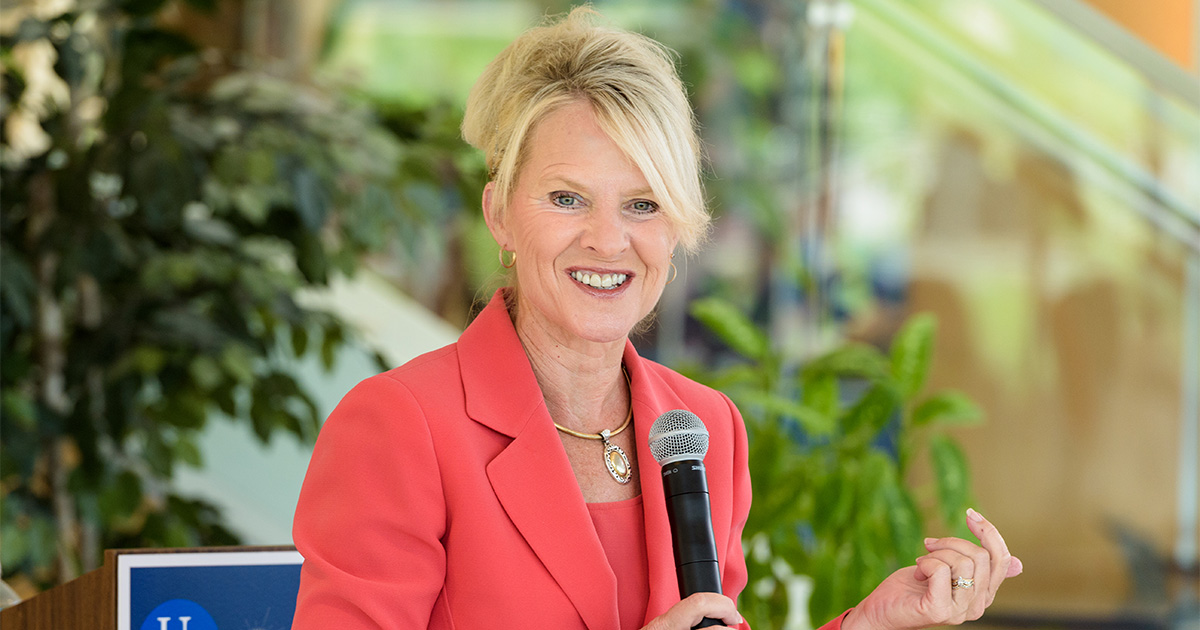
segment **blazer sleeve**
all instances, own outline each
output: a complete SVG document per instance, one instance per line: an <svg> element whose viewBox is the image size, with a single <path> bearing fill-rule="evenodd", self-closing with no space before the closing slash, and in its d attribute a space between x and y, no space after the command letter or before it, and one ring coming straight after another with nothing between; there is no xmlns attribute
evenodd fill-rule
<svg viewBox="0 0 1200 630"><path fill-rule="evenodd" d="M293 629L427 628L444 584L446 565L444 548L440 540L446 527L445 502L431 435L424 413L406 386L384 374L363 381L342 400L321 429L302 488L293 525L293 540L304 558Z"/></svg>
<svg viewBox="0 0 1200 630"><path fill-rule="evenodd" d="M821 626L818 630L840 630L842 624L845 619L854 608L851 608L832 620Z"/></svg>
<svg viewBox="0 0 1200 630"><path fill-rule="evenodd" d="M733 424L733 448L732 489L734 521L731 526L728 546L723 555L726 559L722 583L726 595L736 600L747 584L748 575L742 543L743 532L747 521L752 499L752 492L748 461L748 443L744 421L737 408L727 396L721 394L730 411ZM745 621L740 625L741 630L750 630L749 625Z"/></svg>

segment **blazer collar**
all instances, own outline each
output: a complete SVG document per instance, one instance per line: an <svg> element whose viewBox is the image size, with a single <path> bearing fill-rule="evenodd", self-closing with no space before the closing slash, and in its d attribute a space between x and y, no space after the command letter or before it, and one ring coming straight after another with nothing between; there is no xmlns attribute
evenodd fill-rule
<svg viewBox="0 0 1200 630"><path fill-rule="evenodd" d="M509 316L501 289L496 292L488 304L462 334L457 343L467 414L476 421L508 437L517 437L537 412L545 410L544 399L524 350Z"/></svg>
<svg viewBox="0 0 1200 630"><path fill-rule="evenodd" d="M508 315L501 291L497 293L459 339L458 348L468 415L476 421L514 440L487 465L487 474L498 499L527 542L575 606L589 630L605 630L619 626L616 604L616 578L609 566L582 495L526 355ZM650 590L646 622L665 611L679 599L668 516L666 510L659 466L647 448L650 426L664 411L687 407L637 353L631 342L626 343L623 360L630 376L637 448L636 463L643 499Z"/></svg>

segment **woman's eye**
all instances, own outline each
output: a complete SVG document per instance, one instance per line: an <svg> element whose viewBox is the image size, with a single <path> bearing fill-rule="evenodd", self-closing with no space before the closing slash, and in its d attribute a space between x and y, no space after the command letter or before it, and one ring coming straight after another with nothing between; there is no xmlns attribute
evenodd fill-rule
<svg viewBox="0 0 1200 630"><path fill-rule="evenodd" d="M646 214L655 212L659 209L656 203L646 200L638 200L631 203L630 206L633 211L640 214Z"/></svg>
<svg viewBox="0 0 1200 630"><path fill-rule="evenodd" d="M576 207L581 204L578 197L570 193L560 192L551 194L552 202L561 207Z"/></svg>

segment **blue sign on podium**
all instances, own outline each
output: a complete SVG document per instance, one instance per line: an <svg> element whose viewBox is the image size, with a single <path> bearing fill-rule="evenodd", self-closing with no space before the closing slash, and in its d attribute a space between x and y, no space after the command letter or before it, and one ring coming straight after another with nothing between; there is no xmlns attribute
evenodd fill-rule
<svg viewBox="0 0 1200 630"><path fill-rule="evenodd" d="M117 566L117 629L125 630L288 630L292 624L299 585L301 557L295 550L247 550L243 548L224 551L211 549L168 553L132 553L119 555Z"/></svg>

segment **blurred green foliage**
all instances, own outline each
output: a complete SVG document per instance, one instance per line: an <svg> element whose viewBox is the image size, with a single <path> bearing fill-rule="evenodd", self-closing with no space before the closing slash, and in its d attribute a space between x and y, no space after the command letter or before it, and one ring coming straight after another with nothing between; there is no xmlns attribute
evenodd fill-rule
<svg viewBox="0 0 1200 630"><path fill-rule="evenodd" d="M96 565L104 548L235 544L215 506L175 493L170 482L177 465L200 465L196 434L216 414L248 424L264 443L282 432L311 442L320 423L315 406L285 365L292 357L317 356L328 366L350 333L337 316L296 301L303 289L324 287L336 274L353 274L365 255L425 229L442 205L429 200L452 196L480 171L434 107L394 113L384 125L370 108L334 90L214 63L185 38L157 25L163 0L91 2L58 15L28 18L0 39L4 69L0 237L0 405L3 569L44 588ZM193 0L193 7L209 10L215 2Z"/></svg>
<svg viewBox="0 0 1200 630"><path fill-rule="evenodd" d="M750 583L739 600L739 609L754 627L781 628L795 604L788 588L800 574L813 579L808 609L814 627L855 605L892 572L924 554L925 513L932 509L955 535L967 535L964 512L971 503L969 469L958 444L945 429L979 421L982 412L962 393L950 390L925 394L936 321L928 313L911 318L896 336L888 353L864 344L847 343L809 361L793 373L786 372L784 356L772 348L767 335L732 304L716 297L693 301L690 312L739 358L725 367L685 369L689 376L729 394L743 414L749 435L754 501L744 534ZM910 487L914 462L924 459L931 463L933 488Z"/></svg>

